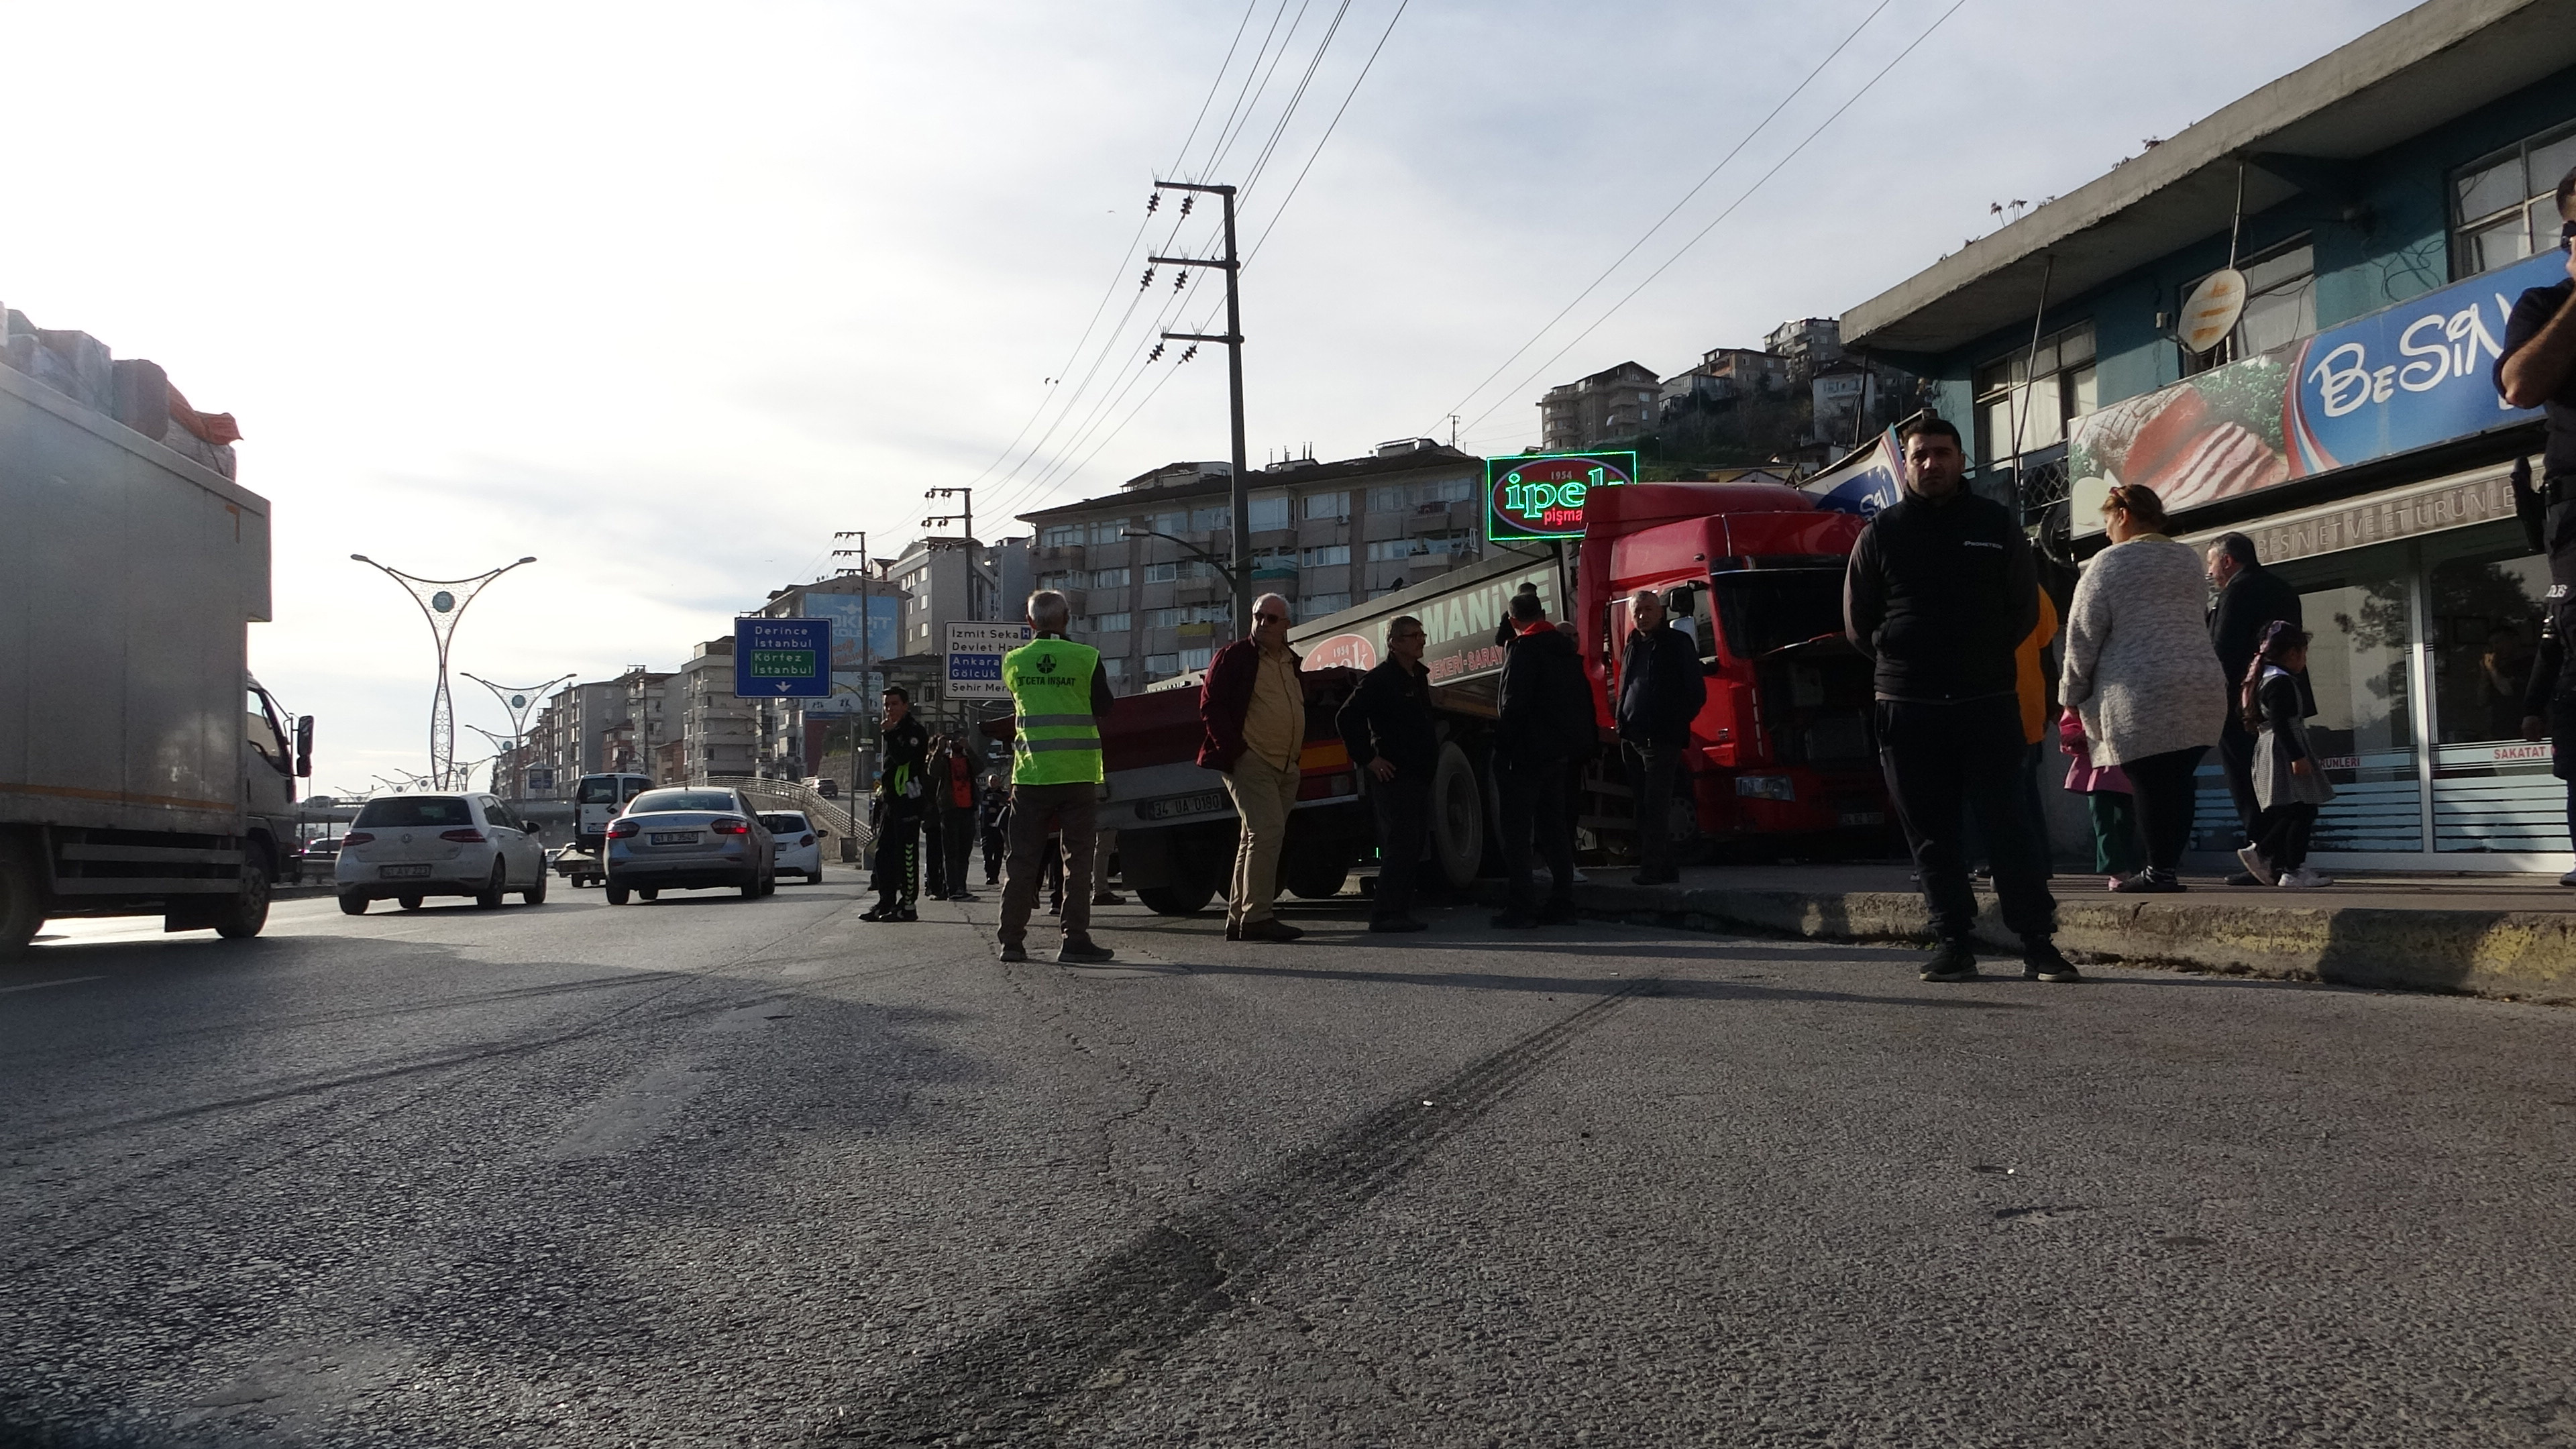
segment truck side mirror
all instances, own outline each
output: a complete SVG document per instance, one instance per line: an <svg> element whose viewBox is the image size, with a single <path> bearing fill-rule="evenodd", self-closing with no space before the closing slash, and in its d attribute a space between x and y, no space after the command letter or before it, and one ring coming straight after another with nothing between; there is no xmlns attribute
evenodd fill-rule
<svg viewBox="0 0 2576 1449"><path fill-rule="evenodd" d="M297 777L309 779L312 775L312 757L314 730L314 716L306 715L298 718L295 728L295 757L294 772Z"/></svg>

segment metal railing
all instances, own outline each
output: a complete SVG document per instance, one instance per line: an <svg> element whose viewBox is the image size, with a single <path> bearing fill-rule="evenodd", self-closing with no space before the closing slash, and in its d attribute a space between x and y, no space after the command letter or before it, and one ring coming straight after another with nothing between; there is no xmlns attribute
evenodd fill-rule
<svg viewBox="0 0 2576 1449"><path fill-rule="evenodd" d="M803 812L809 820L864 847L873 842L873 831L855 808L857 802L826 797L797 781L738 775L709 775L706 784L734 788L764 811L790 810Z"/></svg>

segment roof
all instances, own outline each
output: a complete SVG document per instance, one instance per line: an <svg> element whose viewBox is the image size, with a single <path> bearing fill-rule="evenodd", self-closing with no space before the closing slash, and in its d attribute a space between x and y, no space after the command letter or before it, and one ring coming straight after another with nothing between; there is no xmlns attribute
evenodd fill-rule
<svg viewBox="0 0 2576 1449"><path fill-rule="evenodd" d="M2070 298L2227 228L2234 213L2238 157L2247 161L2245 207L2250 216L2312 186L2330 185L2339 165L2378 153L2576 63L2576 0L2432 0L2244 97L2066 196L2059 197L1844 314L1843 341L1885 351L1939 354L2014 324L2027 325L2046 268L2051 295Z"/></svg>
<svg viewBox="0 0 2576 1449"><path fill-rule="evenodd" d="M1482 458L1443 444L1404 453L1298 465L1247 473L1248 487L1256 491L1312 487L1363 478L1423 471L1453 471L1458 464L1482 465ZM1194 475L1181 482L1157 487L1130 489L1018 515L1021 520L1035 524L1052 519L1086 516L1105 511L1141 511L1163 502L1230 495L1231 474Z"/></svg>

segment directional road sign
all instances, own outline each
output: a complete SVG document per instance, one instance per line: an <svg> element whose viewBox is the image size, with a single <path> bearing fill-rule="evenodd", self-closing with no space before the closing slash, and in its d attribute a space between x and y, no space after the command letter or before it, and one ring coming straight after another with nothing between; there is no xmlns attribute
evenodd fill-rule
<svg viewBox="0 0 2576 1449"><path fill-rule="evenodd" d="M1010 696L1002 681L1001 664L1004 655L1032 638L1032 630L1025 624L990 622L950 622L946 627L946 697L950 699L1006 699Z"/></svg>
<svg viewBox="0 0 2576 1449"><path fill-rule="evenodd" d="M737 618L735 641L735 694L745 698L825 698L831 694L831 620L822 618Z"/></svg>

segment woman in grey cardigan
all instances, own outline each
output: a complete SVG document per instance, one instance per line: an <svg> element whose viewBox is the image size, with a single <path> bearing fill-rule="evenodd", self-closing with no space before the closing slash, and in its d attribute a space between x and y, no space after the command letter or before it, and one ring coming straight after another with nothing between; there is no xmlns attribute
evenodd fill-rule
<svg viewBox="0 0 2576 1449"><path fill-rule="evenodd" d="M2221 737L2229 690L2205 624L2206 588L2202 560L2194 550L2163 535L2166 513L2153 491L2139 484L2113 487L2102 509L2112 545L2086 565L2069 612L2060 698L2077 711L2096 766L2117 765L2128 775L2148 853L2148 867L2110 887L2121 892L2182 892L2175 870L2190 837L2195 803L2194 774L2203 753Z"/></svg>

